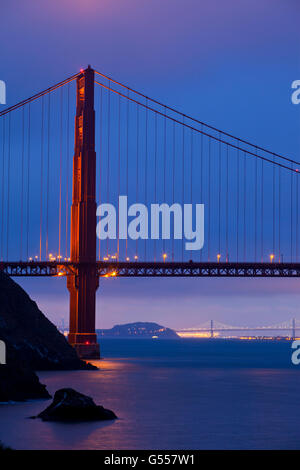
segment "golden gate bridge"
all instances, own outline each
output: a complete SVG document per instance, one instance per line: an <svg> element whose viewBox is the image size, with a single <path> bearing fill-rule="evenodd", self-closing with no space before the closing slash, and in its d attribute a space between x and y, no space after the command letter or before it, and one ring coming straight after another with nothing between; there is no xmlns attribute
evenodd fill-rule
<svg viewBox="0 0 300 470"><path fill-rule="evenodd" d="M131 88L90 67L0 112L0 270L11 276L66 276L70 297L70 317L69 340L82 357L98 357L99 351L95 330L95 298L100 278L113 277L299 277L299 162L289 156L279 154L223 131ZM118 207L120 195L126 195L129 202L165 204L183 204L203 203L205 208L205 242L202 250L184 250L184 241L176 238L147 239L141 235L134 241L117 233L116 239L96 240L96 206L104 201ZM174 219L169 225L174 231Z"/></svg>

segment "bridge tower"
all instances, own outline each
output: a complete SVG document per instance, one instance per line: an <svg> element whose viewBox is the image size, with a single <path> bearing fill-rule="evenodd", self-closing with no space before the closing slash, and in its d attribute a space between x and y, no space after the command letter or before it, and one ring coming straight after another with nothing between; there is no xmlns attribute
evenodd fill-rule
<svg viewBox="0 0 300 470"><path fill-rule="evenodd" d="M75 273L67 277L67 286L70 293L70 324L68 340L82 358L100 358L100 350L95 331L95 314L96 292L99 282L96 270L96 199L95 195L96 179L95 125L94 96L94 71L90 66L77 77L77 98L75 124L75 149L73 161L73 189L71 213L71 262L78 264Z"/></svg>
<svg viewBox="0 0 300 470"><path fill-rule="evenodd" d="M211 320L210 329L210 337L213 338L214 336L214 331L213 320Z"/></svg>
<svg viewBox="0 0 300 470"><path fill-rule="evenodd" d="M292 339L295 339L296 337L296 322L294 317L292 320Z"/></svg>

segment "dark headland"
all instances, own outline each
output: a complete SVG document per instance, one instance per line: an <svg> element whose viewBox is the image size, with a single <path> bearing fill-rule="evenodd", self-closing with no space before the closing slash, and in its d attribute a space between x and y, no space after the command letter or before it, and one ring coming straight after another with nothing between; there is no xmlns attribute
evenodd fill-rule
<svg viewBox="0 0 300 470"><path fill-rule="evenodd" d="M58 370L95 369L95 367L80 360L75 351L68 343L66 339L39 309L37 305L20 286L4 273L0 272L0 339L6 343L6 365L0 365L0 402L15 401L28 399L43 398L50 398L44 385L40 383L35 371L40 370Z"/></svg>

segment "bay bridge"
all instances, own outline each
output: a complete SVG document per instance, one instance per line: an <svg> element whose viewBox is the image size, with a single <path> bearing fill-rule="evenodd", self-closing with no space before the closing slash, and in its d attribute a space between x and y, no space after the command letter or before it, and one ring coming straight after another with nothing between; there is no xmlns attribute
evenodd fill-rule
<svg viewBox="0 0 300 470"><path fill-rule="evenodd" d="M0 270L11 276L66 276L70 299L69 341L82 357L99 357L99 350L95 330L95 300L100 278L115 277L299 277L299 178L300 162L290 156L280 154L219 129L133 89L90 67L0 112ZM126 195L129 202L148 204L205 204L204 247L199 251L185 250L183 240L175 237L150 239L141 233L133 240L118 231L115 239L96 239L97 205L105 203L118 207L120 195ZM174 232L174 221L170 216L170 229Z"/></svg>
<svg viewBox="0 0 300 470"><path fill-rule="evenodd" d="M267 337L270 336L274 336L274 333L284 333L293 339L297 337L297 334L300 330L300 321L294 318L290 319L290 320L275 324L266 326L234 326L222 323L218 321L211 320L192 328L187 328L175 331L179 336L186 337L209 336L213 339L217 334L228 335L241 335L259 333L259 336Z"/></svg>

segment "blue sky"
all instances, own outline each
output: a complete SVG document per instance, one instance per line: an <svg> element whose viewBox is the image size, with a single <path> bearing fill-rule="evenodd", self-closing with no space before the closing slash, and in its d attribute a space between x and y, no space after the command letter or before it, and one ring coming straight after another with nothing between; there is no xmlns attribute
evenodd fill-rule
<svg viewBox="0 0 300 470"><path fill-rule="evenodd" d="M221 129L298 159L300 147L300 107L291 103L291 83L300 77L300 43L299 20L300 7L298 0L230 0L226 2L190 0L116 0L56 1L12 0L1 5L0 56L0 78L7 83L7 104L10 105L76 72L89 63L95 68L141 91ZM98 294L97 323L98 327L108 327L112 324L137 320L157 321L171 327L193 326L211 318L230 323L242 324L271 323L298 315L299 295L299 282L286 280L187 280L129 280L112 279L101 282ZM57 321L68 316L68 293L63 279L22 279L21 283L51 319Z"/></svg>

